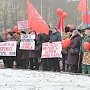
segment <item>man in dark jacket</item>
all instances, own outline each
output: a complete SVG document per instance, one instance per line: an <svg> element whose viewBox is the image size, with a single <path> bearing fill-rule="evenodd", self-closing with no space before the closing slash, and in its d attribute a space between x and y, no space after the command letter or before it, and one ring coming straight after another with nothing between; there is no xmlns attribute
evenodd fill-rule
<svg viewBox="0 0 90 90"><path fill-rule="evenodd" d="M52 34L50 36L50 41L52 42L61 41L61 36L59 32L58 32L56 27L54 27L52 31Z"/></svg>
<svg viewBox="0 0 90 90"><path fill-rule="evenodd" d="M41 61L42 70L46 71L50 71L51 69L50 59L48 58L42 58ZM39 36L41 45L44 43L49 42L49 37L50 39L49 35L47 35L43 33L44 34L40 34L40 38Z"/></svg>
<svg viewBox="0 0 90 90"><path fill-rule="evenodd" d="M52 31L52 34L50 36L50 40L51 44L53 42L61 41L61 36L59 32L58 32L56 27L54 27ZM54 71L58 71L59 73L60 69L59 62L58 58L51 58L51 62L52 70Z"/></svg>

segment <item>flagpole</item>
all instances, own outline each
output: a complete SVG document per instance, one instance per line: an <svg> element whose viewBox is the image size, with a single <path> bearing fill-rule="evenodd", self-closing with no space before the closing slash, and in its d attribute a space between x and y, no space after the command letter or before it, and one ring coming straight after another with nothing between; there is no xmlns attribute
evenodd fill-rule
<svg viewBox="0 0 90 90"><path fill-rule="evenodd" d="M83 25L83 20L80 25L79 24L78 29Z"/></svg>
<svg viewBox="0 0 90 90"><path fill-rule="evenodd" d="M43 15L42 10L42 0L41 1L41 16L43 16L42 13Z"/></svg>

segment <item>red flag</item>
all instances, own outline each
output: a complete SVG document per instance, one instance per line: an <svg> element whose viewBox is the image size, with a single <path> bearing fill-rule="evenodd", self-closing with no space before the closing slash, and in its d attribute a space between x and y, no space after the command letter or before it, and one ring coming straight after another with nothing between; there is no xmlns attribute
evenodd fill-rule
<svg viewBox="0 0 90 90"><path fill-rule="evenodd" d="M40 15L31 3L27 0L27 7L28 11L27 9L28 15L28 25L32 30L36 31L37 34L43 33L48 34L49 30L48 24L47 26L45 22Z"/></svg>
<svg viewBox="0 0 90 90"><path fill-rule="evenodd" d="M81 11L82 12L87 12L87 0L81 0L77 7L77 9Z"/></svg>
<svg viewBox="0 0 90 90"><path fill-rule="evenodd" d="M64 22L63 18L60 18L57 28L62 32L64 32Z"/></svg>
<svg viewBox="0 0 90 90"><path fill-rule="evenodd" d="M61 20L60 18L57 26L57 27L60 31L60 26Z"/></svg>
<svg viewBox="0 0 90 90"><path fill-rule="evenodd" d="M88 24L90 24L90 15L85 13L85 14L82 15L82 21Z"/></svg>

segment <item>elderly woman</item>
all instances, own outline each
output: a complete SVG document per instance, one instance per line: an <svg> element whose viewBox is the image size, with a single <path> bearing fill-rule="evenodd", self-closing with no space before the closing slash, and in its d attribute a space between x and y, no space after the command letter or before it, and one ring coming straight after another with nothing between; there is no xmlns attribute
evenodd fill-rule
<svg viewBox="0 0 90 90"><path fill-rule="evenodd" d="M79 54L81 42L81 38L80 33L76 30L75 30L72 32L71 41L72 42L70 48L68 52L67 63L69 65L70 69L71 72L76 73L77 73L78 69L78 68Z"/></svg>

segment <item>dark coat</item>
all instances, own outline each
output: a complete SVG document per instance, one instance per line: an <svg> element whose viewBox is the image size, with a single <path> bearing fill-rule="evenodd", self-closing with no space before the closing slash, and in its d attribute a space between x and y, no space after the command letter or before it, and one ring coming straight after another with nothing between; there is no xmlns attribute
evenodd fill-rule
<svg viewBox="0 0 90 90"><path fill-rule="evenodd" d="M21 60L21 50L19 49L20 47L20 42L17 43L16 52L16 58L17 62L19 60Z"/></svg>
<svg viewBox="0 0 90 90"><path fill-rule="evenodd" d="M79 58L79 54L72 55L70 54L70 50L68 51L67 64L76 65L78 65ZM80 35L76 35L71 38L72 43L71 44L70 49L73 48L78 48L80 51L81 40L81 36Z"/></svg>
<svg viewBox="0 0 90 90"><path fill-rule="evenodd" d="M3 42L4 41L2 37L0 35L0 42Z"/></svg>
<svg viewBox="0 0 90 90"><path fill-rule="evenodd" d="M61 36L59 32L56 32L50 35L50 41L52 42L61 41Z"/></svg>
<svg viewBox="0 0 90 90"><path fill-rule="evenodd" d="M29 58L39 58L41 55L41 46L39 42L39 37L37 35L35 38L35 50L30 50L29 53Z"/></svg>
<svg viewBox="0 0 90 90"><path fill-rule="evenodd" d="M29 53L29 58L39 58L41 55L41 45L37 45L39 46L35 46L35 50L30 50Z"/></svg>
<svg viewBox="0 0 90 90"><path fill-rule="evenodd" d="M0 35L0 42L3 42L4 41ZM0 56L0 60L1 59L5 57Z"/></svg>
<svg viewBox="0 0 90 90"><path fill-rule="evenodd" d="M5 39L5 41L16 41L14 37L10 34L9 38L7 34L6 36ZM10 59L14 61L16 61L16 56L8 56L6 57L5 55L5 57L7 60ZM7 59L7 57L8 57L8 58Z"/></svg>
<svg viewBox="0 0 90 90"><path fill-rule="evenodd" d="M27 50L20 50L20 54L19 52L20 56L20 59L23 60L28 60L29 58L29 51Z"/></svg>

